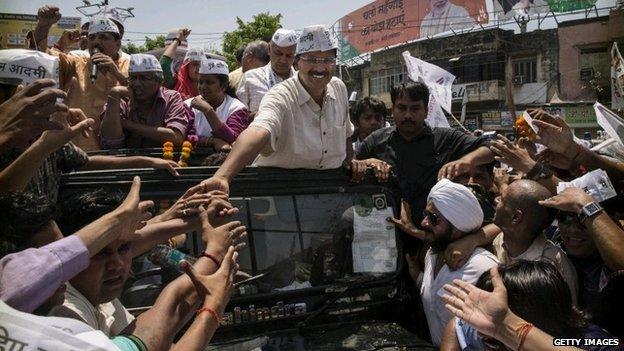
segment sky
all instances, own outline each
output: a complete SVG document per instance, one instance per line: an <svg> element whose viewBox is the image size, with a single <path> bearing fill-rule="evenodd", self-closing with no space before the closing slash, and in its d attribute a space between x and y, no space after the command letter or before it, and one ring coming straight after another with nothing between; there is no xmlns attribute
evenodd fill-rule
<svg viewBox="0 0 624 351"><path fill-rule="evenodd" d="M124 45L130 42L141 45L146 35L152 37L161 34L166 34L170 29L187 26L193 31L188 39L190 46L197 46L210 50L221 51L221 33L234 30L237 26L235 20L237 16L246 21L252 20L253 15L263 12L279 13L283 14L282 27L290 29L301 29L307 25L322 24L330 26L343 16L373 1L370 0L289 0L255 1L248 0L108 0L111 6L124 8L133 7L136 17L125 21L126 32ZM38 8L45 4L56 4L64 16L83 17L74 7L82 5L82 0L0 0L0 13L36 14ZM598 0L596 5L599 9L615 5L615 0ZM552 18L548 18L541 25L542 29L552 28L557 25ZM583 18L583 14L558 16L560 20ZM518 31L518 27L514 22L501 27ZM537 28L537 20L532 20L528 26L529 31ZM101 0L91 0L92 3L97 3ZM601 11L601 15L609 12Z"/></svg>
<svg viewBox="0 0 624 351"><path fill-rule="evenodd" d="M192 29L189 39L190 46L200 46L220 50L220 34L204 34L208 33L220 33L236 29L236 16L246 21L251 20L253 15L262 12L279 13L283 14L282 27L292 29L300 29L308 25L321 24L330 25L346 14L372 1L373 0L317 0L311 1L275 0L269 1L235 0L133 0L109 0L110 6L125 8L134 7L135 18L131 18L126 21L126 39L138 40L137 45L141 43L145 35L152 37L156 34L144 34L130 32L158 32L164 35L169 29L186 26ZM82 5L82 0L0 0L0 12L5 13L35 14L40 6L47 4L53 4L59 7L63 16L82 16L74 7ZM97 3L97 0L92 0L91 3Z"/></svg>

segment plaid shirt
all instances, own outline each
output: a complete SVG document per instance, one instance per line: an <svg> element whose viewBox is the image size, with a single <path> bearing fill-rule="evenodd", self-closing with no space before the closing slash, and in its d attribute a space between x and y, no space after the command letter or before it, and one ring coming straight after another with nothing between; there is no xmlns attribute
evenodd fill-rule
<svg viewBox="0 0 624 351"><path fill-rule="evenodd" d="M57 202L61 174L74 171L86 165L88 161L88 156L84 151L70 142L50 155L42 164L26 187L25 192L32 192L37 195L45 195L49 200L53 204ZM0 155L0 168L4 169L19 157L20 153L14 149Z"/></svg>

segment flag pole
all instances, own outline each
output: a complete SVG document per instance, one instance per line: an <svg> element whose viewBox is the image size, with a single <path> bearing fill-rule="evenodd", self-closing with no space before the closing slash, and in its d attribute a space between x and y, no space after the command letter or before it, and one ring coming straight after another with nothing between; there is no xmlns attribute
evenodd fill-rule
<svg viewBox="0 0 624 351"><path fill-rule="evenodd" d="M449 112L449 113L453 119L457 122L464 131L471 134L473 132L471 132L466 128L465 127L453 114L454 113Z"/></svg>

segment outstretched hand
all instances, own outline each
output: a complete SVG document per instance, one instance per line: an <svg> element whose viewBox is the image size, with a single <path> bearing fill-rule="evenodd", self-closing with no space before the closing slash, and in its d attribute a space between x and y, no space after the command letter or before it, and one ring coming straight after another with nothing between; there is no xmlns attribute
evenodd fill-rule
<svg viewBox="0 0 624 351"><path fill-rule="evenodd" d="M204 306L212 308L220 315L222 315L233 291L234 287L233 285L234 279L239 267L237 262L238 254L233 247L229 247L222 264L216 272L210 275L204 275L197 272L189 262L185 261L180 261L180 268L182 268L192 281L197 292L204 300Z"/></svg>
<svg viewBox="0 0 624 351"><path fill-rule="evenodd" d="M472 284L459 280L454 280L452 285L448 284L444 285L444 289L449 293L441 297L446 304L445 307L455 316L467 322L483 334L495 338L497 337L498 328L503 325L503 321L510 311L508 307L507 296L507 291L499 274L497 267L493 267L490 271L492 282L494 288L491 293L476 287Z"/></svg>

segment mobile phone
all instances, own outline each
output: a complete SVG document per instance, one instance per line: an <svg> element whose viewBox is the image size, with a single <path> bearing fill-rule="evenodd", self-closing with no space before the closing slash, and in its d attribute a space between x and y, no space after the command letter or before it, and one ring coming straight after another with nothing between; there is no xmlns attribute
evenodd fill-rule
<svg viewBox="0 0 624 351"><path fill-rule="evenodd" d="M236 283L234 283L234 287L237 287L241 285L246 284L250 282L254 281L261 278L265 276L265 273L262 273L257 275L246 279Z"/></svg>

